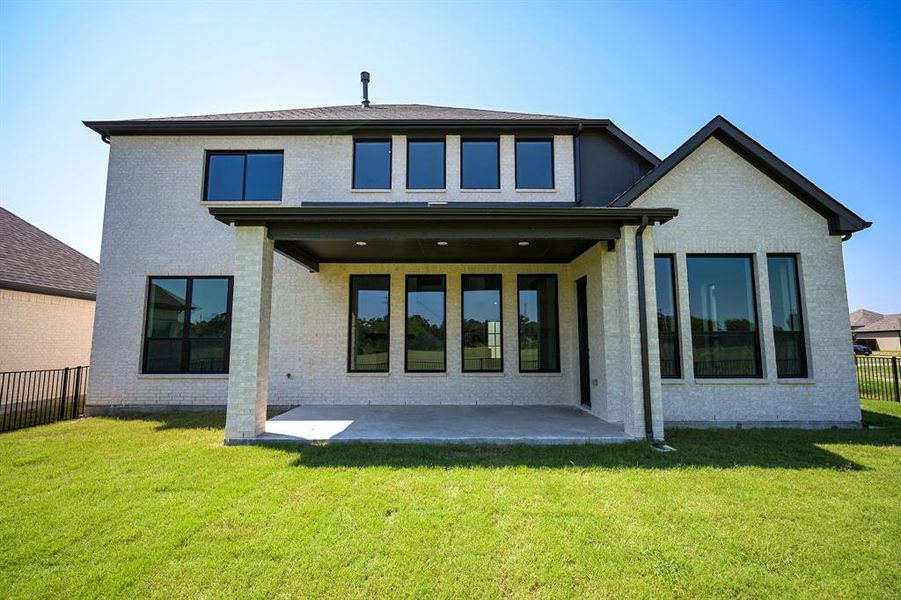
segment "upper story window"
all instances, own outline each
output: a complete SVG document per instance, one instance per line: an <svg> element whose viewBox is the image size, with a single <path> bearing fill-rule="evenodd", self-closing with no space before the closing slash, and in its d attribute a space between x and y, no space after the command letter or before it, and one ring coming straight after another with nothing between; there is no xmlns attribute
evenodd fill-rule
<svg viewBox="0 0 901 600"><path fill-rule="evenodd" d="M408 140L407 149L407 189L445 189L445 140Z"/></svg>
<svg viewBox="0 0 901 600"><path fill-rule="evenodd" d="M370 189L391 189L391 164L392 148L390 140L354 140L353 189L365 190Z"/></svg>
<svg viewBox="0 0 901 600"><path fill-rule="evenodd" d="M517 139L515 145L516 185L516 189L554 189L553 140L521 140Z"/></svg>
<svg viewBox="0 0 901 600"><path fill-rule="evenodd" d="M221 152L208 152L204 197L205 201L280 201L282 196L283 162L283 151L233 151Z"/></svg>
<svg viewBox="0 0 901 600"><path fill-rule="evenodd" d="M499 140L471 139L461 141L461 189L500 189L500 171Z"/></svg>

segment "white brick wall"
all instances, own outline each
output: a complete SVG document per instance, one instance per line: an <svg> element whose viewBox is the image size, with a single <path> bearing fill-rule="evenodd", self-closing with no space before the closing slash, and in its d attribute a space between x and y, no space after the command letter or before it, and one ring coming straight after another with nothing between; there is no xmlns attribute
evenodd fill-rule
<svg viewBox="0 0 901 600"><path fill-rule="evenodd" d="M279 255L274 262L269 390L270 406L308 402L364 403L368 402L578 404L574 280L588 273L591 363L593 413L613 422L626 422L633 431L643 428L636 312L633 228L626 228L613 253L600 244L569 265L323 265L320 274L311 274ZM683 351L688 378L678 383L656 383L657 362L652 342L652 400L668 421L789 421L850 422L859 420L851 358L840 241L826 232L826 221L713 139L664 178L638 202L640 206L671 206L681 210L678 219L646 232L647 263L653 251L677 253ZM227 376L140 376L141 343L148 275L230 275L234 272L235 230L212 220L201 200L204 149L285 149L284 204L289 205L305 200L387 200L572 200L571 139L556 137L556 193L517 193L513 188L512 138L502 138L502 191L472 194L459 191L459 141L448 137L448 191L440 194L407 193L402 189L405 143L395 139L394 169L395 189L388 193L351 193L351 137L141 137L112 139L89 400L93 405L224 405L227 392ZM759 310L767 379L752 383L703 383L692 380L685 252L756 252L760 263L767 252L799 252L812 372L811 382L776 381L765 270L758 267ZM403 374L404 277L405 273L445 273L448 277L448 373L440 375ZM460 373L460 275L465 272L503 274L505 373L498 375ZM561 374L519 374L517 368L516 273L556 272L560 280ZM386 273L391 275L391 374L346 374L349 274ZM647 282L653 316L653 277Z"/></svg>
<svg viewBox="0 0 901 600"><path fill-rule="evenodd" d="M573 376L574 285L565 265L327 265L314 275L277 254L274 274L270 390L269 402L273 405L306 402L444 402L549 404L577 402ZM280 137L128 137L112 139L104 223L90 403L96 405L222 405L226 402L227 376L140 375L141 348L148 275L230 275L234 272L235 230L213 220L201 200L204 149L285 149L284 205L297 204L302 199L345 201L390 199L420 201L430 195L402 191L405 142L396 135L394 161L395 190L388 194L350 193L352 140L349 136L319 137ZM403 290L405 273L444 273L448 275L448 375L403 375ZM346 374L349 273L390 273L392 277L392 371L389 376ZM460 275L464 273L503 273L505 374L500 375L460 374ZM519 374L516 359L516 273L557 273L560 279L561 374ZM502 191L482 194L459 191L459 139L448 136L448 190L437 199L473 201L573 200L572 138L555 137L555 193L514 191L513 136L502 136Z"/></svg>
<svg viewBox="0 0 901 600"><path fill-rule="evenodd" d="M859 421L860 414L851 347L841 242L839 236L829 236L826 220L714 138L709 140L656 184L635 205L643 207L672 207L680 210L678 217L655 232L655 242L658 253L675 253L684 380L663 380L663 405L666 422L762 422L787 421L851 423ZM759 323L765 377L761 380L695 380L693 376L686 264L686 253L754 253ZM803 309L810 362L809 380L779 380L776 375L766 253L797 253L799 257Z"/></svg>

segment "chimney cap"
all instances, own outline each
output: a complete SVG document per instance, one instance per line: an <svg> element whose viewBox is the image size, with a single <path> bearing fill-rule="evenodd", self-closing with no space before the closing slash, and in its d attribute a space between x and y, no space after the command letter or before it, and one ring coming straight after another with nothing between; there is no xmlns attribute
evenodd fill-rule
<svg viewBox="0 0 901 600"><path fill-rule="evenodd" d="M361 103L364 108L369 108L370 102L368 96L368 85L370 81L370 75L368 71L362 71L360 75L360 79L362 84L363 92L363 99Z"/></svg>

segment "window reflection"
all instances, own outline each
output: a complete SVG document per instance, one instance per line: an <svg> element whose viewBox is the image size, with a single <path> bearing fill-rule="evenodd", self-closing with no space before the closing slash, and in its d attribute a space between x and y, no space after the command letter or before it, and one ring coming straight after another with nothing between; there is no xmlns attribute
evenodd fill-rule
<svg viewBox="0 0 901 600"><path fill-rule="evenodd" d="M752 263L750 256L689 256L687 260L694 368L696 377L703 378L730 377L760 377L760 367Z"/></svg>
<svg viewBox="0 0 901 600"><path fill-rule="evenodd" d="M518 277L519 333L519 355L520 371L560 371L557 312L557 278L553 275L523 275Z"/></svg>
<svg viewBox="0 0 901 600"><path fill-rule="evenodd" d="M501 371L503 363L501 346L502 342L501 313L501 275L464 275L462 279L463 299L463 322L462 327L463 371Z"/></svg>
<svg viewBox="0 0 901 600"><path fill-rule="evenodd" d="M390 276L351 276L351 304L350 355L349 370L353 372L387 372L389 368L389 296Z"/></svg>
<svg viewBox="0 0 901 600"><path fill-rule="evenodd" d="M806 352L799 291L799 283L796 257L792 255L768 255L768 272L777 368L777 376L787 378L807 376Z"/></svg>
<svg viewBox="0 0 901 600"><path fill-rule="evenodd" d="M431 371L443 372L445 368L446 333L445 326L445 277L441 275L430 275L426 276L406 276L406 308L405 363L408 372Z"/></svg>

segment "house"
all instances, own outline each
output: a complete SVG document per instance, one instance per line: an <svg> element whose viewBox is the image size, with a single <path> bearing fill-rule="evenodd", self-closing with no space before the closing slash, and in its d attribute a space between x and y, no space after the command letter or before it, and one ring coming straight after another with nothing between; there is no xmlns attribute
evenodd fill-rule
<svg viewBox="0 0 901 600"><path fill-rule="evenodd" d="M85 122L111 145L89 404L94 412L169 407L227 407L226 441L258 440L267 431L266 412L276 407L442 406L579 407L628 436L662 440L666 426L857 426L860 413L848 327L842 241L869 225L723 118L717 116L663 161L607 120L418 105L362 105L172 118Z"/></svg>
<svg viewBox="0 0 901 600"><path fill-rule="evenodd" d="M852 334L855 343L869 347L873 350L888 351L901 351L901 314L883 314L864 309L860 309L850 313L850 319Z"/></svg>
<svg viewBox="0 0 901 600"><path fill-rule="evenodd" d="M98 265L99 264L0 206L0 372L54 369L88 365L90 359Z"/></svg>

